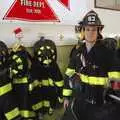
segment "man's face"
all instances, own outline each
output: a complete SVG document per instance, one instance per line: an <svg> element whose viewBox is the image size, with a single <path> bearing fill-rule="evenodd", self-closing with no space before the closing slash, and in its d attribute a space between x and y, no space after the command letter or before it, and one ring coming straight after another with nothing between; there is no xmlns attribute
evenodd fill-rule
<svg viewBox="0 0 120 120"><path fill-rule="evenodd" d="M20 39L23 38L23 32L22 31L20 32L15 35L16 37L16 38Z"/></svg>
<svg viewBox="0 0 120 120"><path fill-rule="evenodd" d="M98 27L96 26L85 26L85 40L90 43L95 43L96 42L98 31L97 33Z"/></svg>

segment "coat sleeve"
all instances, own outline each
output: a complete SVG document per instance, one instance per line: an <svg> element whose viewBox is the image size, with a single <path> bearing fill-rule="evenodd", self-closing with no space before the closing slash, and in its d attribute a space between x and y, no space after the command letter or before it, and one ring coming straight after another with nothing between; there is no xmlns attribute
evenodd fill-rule
<svg viewBox="0 0 120 120"><path fill-rule="evenodd" d="M70 55L69 62L68 66L65 72L64 78L64 82L63 95L64 97L68 97L68 98L72 96L73 92L71 87L70 86L70 79L76 72L76 59L77 51L75 48L73 52L72 50L72 54Z"/></svg>
<svg viewBox="0 0 120 120"><path fill-rule="evenodd" d="M110 69L109 68L108 76L111 81L120 81L120 59L117 55L117 52L119 51L115 51L114 54L113 58L112 59L112 65Z"/></svg>

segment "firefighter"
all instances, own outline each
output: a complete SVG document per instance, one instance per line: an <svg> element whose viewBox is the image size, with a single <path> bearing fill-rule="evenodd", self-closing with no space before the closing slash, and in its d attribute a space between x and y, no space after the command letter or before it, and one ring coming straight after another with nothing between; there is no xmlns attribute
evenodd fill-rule
<svg viewBox="0 0 120 120"><path fill-rule="evenodd" d="M33 63L31 68L33 69L32 72L33 75L31 75L35 77L33 78L39 80L40 86L40 93L42 98L41 103L42 101L42 110L45 112L49 112L47 113L51 114L53 113L53 109L56 108L56 101L59 99L60 102L62 102L62 94L63 82L63 78L57 63L56 61L57 59L57 52L55 44L52 40L46 39L44 37L40 37L42 38L34 44L34 55L35 61Z"/></svg>
<svg viewBox="0 0 120 120"><path fill-rule="evenodd" d="M109 86L109 84L112 79L116 80L120 78L119 74L120 70L118 66L116 66L114 56L115 58L113 50L110 49L105 46L103 42L101 32L104 27L104 25L102 25L101 21L98 15L95 11L91 10L85 16L82 21L82 29L84 30L85 36L85 42L79 49L78 53L70 59L70 62L66 71L65 76L65 86L63 90L63 94L65 98L64 103L64 107L66 110L64 117L63 115L63 120L68 120L66 119L73 120L111 120L115 119L117 120L117 117L115 117L116 111L118 110L117 105L110 102L110 105L105 99L106 94L106 90ZM72 96L74 93L73 89L70 85L69 78L76 73L80 78L80 83L82 87L79 96L76 98L73 97L72 102L70 105L70 100ZM72 113L72 117L69 118L70 113ZM67 109L70 108L70 110Z"/></svg>
<svg viewBox="0 0 120 120"><path fill-rule="evenodd" d="M70 53L69 59L73 59L73 57L77 55L79 51L81 46L83 45L84 41L84 32L82 28L82 21L80 21L78 25L75 26L75 32L77 35L78 41L77 45L73 46L73 47ZM76 94L77 92L78 94L81 89L80 80L79 79L79 75L77 75L76 73L74 74L73 75L69 77L70 86L76 90Z"/></svg>
<svg viewBox="0 0 120 120"><path fill-rule="evenodd" d="M23 33L22 28L17 28L12 32L14 32L16 40L16 43L13 45L12 50L10 56L10 61L11 77L13 80L13 88L14 86L13 90L15 94L17 102L18 102L19 107L21 116L22 116L22 119L28 119L36 117L35 112L33 112L31 107L30 104L30 97L29 93L30 95L29 87L30 81L29 83L30 78L29 71L29 63L31 59L31 58L30 54L26 51L25 47L21 44L21 40L23 37Z"/></svg>
<svg viewBox="0 0 120 120"><path fill-rule="evenodd" d="M8 49L5 43L1 41L0 42L0 120L18 120L22 119L20 117L19 109L15 103L16 102L12 92L12 87L11 80L9 76L9 69L8 58L9 54L8 53Z"/></svg>

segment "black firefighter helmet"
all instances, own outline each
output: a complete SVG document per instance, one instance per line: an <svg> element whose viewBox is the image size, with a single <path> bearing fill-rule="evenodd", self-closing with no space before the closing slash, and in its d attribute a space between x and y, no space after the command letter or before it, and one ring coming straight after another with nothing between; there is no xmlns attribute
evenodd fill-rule
<svg viewBox="0 0 120 120"><path fill-rule="evenodd" d="M8 59L8 48L6 44L2 41L0 41L0 69L3 69L7 63L6 63Z"/></svg>
<svg viewBox="0 0 120 120"><path fill-rule="evenodd" d="M91 26L98 26L100 29L101 31L104 27L104 25L102 25L101 21L98 15L95 11L92 10L88 12L85 16L82 21L82 25L83 27L88 25ZM79 24L80 24L80 23L79 22Z"/></svg>
<svg viewBox="0 0 120 120"><path fill-rule="evenodd" d="M55 43L51 40L43 38L42 36L41 39L37 41L34 45L33 50L34 48L34 53L35 59L36 57L39 61L41 63L45 65L48 65L54 62L56 62L57 56L57 52Z"/></svg>
<svg viewBox="0 0 120 120"><path fill-rule="evenodd" d="M83 23L82 21L83 26L89 25L92 26L100 26L100 27L105 25L102 25L100 18L99 18L97 13L94 11L92 10L88 12L83 19Z"/></svg>
<svg viewBox="0 0 120 120"><path fill-rule="evenodd" d="M84 27L87 26L97 26L98 28L98 35L97 39L102 39L103 37L100 32L101 32L104 27L104 25L102 25L101 21L98 15L95 11L92 10L88 12L83 19L83 20L78 23L78 25L79 31L83 33L82 36L83 40L85 36L84 35Z"/></svg>

